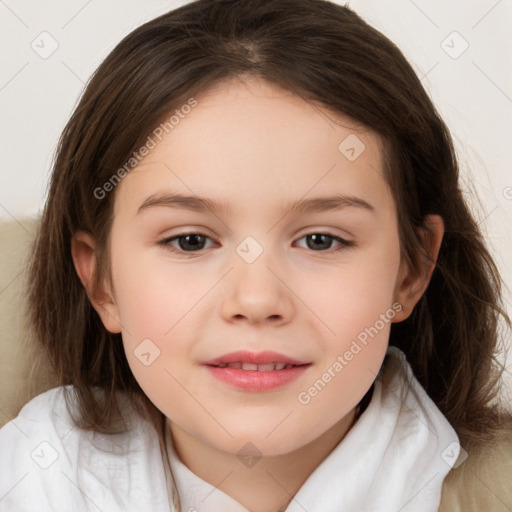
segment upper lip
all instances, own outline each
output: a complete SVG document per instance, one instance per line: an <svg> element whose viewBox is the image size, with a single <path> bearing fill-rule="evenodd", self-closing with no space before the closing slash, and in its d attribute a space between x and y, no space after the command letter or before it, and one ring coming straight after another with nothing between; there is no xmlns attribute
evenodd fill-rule
<svg viewBox="0 0 512 512"><path fill-rule="evenodd" d="M235 362L258 364L282 363L296 365L304 365L309 363L297 360L280 353L272 351L255 352L243 351L235 351L223 355L217 358L204 362L205 365L218 365L224 363L237 363Z"/></svg>

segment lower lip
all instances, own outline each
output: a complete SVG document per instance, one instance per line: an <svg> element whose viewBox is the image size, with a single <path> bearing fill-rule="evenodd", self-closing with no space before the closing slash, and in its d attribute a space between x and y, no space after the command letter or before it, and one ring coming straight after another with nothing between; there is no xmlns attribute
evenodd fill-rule
<svg viewBox="0 0 512 512"><path fill-rule="evenodd" d="M245 391L254 392L262 392L274 390L282 387L300 377L311 365L307 365L295 366L287 369L266 371L246 370L228 367L224 368L206 365L211 374L216 378L232 387Z"/></svg>

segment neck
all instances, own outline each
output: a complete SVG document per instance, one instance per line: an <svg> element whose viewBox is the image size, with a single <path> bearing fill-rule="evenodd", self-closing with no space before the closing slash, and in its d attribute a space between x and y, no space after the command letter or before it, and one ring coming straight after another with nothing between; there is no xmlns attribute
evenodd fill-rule
<svg viewBox="0 0 512 512"><path fill-rule="evenodd" d="M233 498L246 508L254 512L280 512L284 510L310 475L333 450L345 436L356 420L356 407L347 415L312 442L289 453L275 456L263 457L255 464L247 467L240 463L239 457L235 454L222 451L199 440L172 422L167 421L167 426L171 431L175 451L179 458L194 474Z"/></svg>

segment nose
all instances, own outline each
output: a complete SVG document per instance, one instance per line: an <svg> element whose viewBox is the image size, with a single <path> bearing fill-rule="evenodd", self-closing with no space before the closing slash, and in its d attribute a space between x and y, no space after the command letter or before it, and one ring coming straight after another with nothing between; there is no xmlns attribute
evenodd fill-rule
<svg viewBox="0 0 512 512"><path fill-rule="evenodd" d="M249 264L243 261L235 261L234 269L230 272L226 282L225 295L222 306L222 317L229 322L245 322L249 324L262 324L283 325L291 321L295 312L291 282L287 283L288 279L280 272L270 266L268 260L263 255L254 262Z"/></svg>

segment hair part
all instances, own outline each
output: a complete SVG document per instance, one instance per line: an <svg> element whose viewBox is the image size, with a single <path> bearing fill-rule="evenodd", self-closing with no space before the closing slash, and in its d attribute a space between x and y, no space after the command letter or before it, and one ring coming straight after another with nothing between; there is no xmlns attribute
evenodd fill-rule
<svg viewBox="0 0 512 512"><path fill-rule="evenodd" d="M385 177L393 193L398 215L402 260L419 272L428 255L423 243L422 230L428 229L424 218L429 214L440 214L445 224L444 238L430 284L409 318L392 326L389 342L404 351L416 377L456 430L463 443L485 442L497 429L504 416L494 404L499 388L500 366L496 361L500 320L510 327L510 320L502 308L500 276L459 188L459 172L451 135L408 62L396 45L347 7L321 0L197 0L144 24L125 37L93 74L59 141L47 199L31 260L29 310L38 339L46 347L61 385L72 384L73 397L78 405L77 423L80 427L109 432L120 412L116 395L120 390L149 415L159 416L133 377L124 352L121 335L106 331L75 271L71 255L71 237L80 229L94 235L98 251L97 284L110 277L109 237L114 211L115 190L98 199L93 192L113 177L169 113L215 85L234 78L257 77L350 118L380 136L385 163Z"/></svg>

